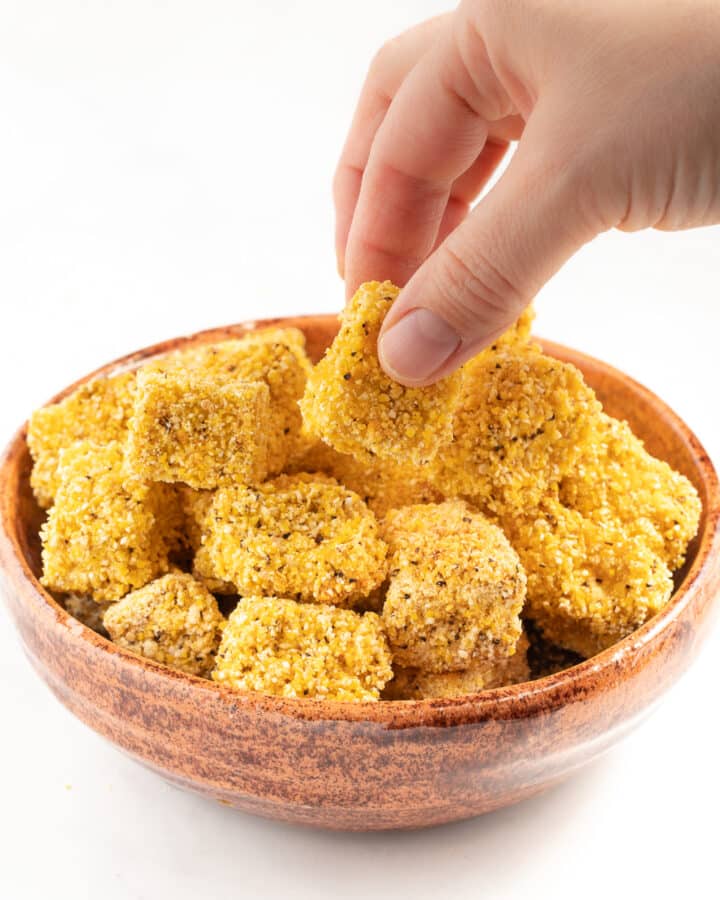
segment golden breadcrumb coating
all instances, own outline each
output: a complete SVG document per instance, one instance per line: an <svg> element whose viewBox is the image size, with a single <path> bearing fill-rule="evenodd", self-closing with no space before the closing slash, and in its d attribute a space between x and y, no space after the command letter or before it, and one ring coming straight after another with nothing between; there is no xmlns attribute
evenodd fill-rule
<svg viewBox="0 0 720 900"><path fill-rule="evenodd" d="M626 423L602 414L599 441L585 447L573 470L562 480L560 497L566 505L593 519L603 520L617 518L632 535L644 536L650 549L659 554L672 570L680 568L684 562L688 543L697 533L701 512L701 502L691 482L664 462L651 456Z"/></svg>
<svg viewBox="0 0 720 900"><path fill-rule="evenodd" d="M51 590L90 596L99 603L117 600L132 590L141 587L169 569L168 553L175 535L165 534L166 509L174 503L171 490L165 485L152 485L125 472L122 444L110 442L102 446L89 442L77 442L61 453L58 471L59 485L55 502L41 531L43 566L42 583Z"/></svg>
<svg viewBox="0 0 720 900"><path fill-rule="evenodd" d="M381 583L386 571L386 544L379 538L376 518L358 496L326 476L300 474L292 476L281 476L256 488L242 486L218 489L206 519L208 527L194 565L201 576L232 583L240 595L268 595L289 596L303 601L349 606Z"/></svg>
<svg viewBox="0 0 720 900"><path fill-rule="evenodd" d="M533 305L528 305L515 323L496 343L526 343L530 339L532 327L536 314Z"/></svg>
<svg viewBox="0 0 720 900"><path fill-rule="evenodd" d="M524 682L530 679L530 672L527 661L528 640L523 633L518 641L515 652L512 656L502 659L477 661L467 670L442 673L430 673L398 666L394 666L394 678L386 686L382 694L383 700L416 700L454 697Z"/></svg>
<svg viewBox="0 0 720 900"><path fill-rule="evenodd" d="M372 613L363 615L326 605L301 604L287 599L254 596L243 598L228 619L212 676L215 681L243 691L253 691L293 698L302 697L347 701L370 701L378 699L380 691L392 676L391 657L379 617Z"/></svg>
<svg viewBox="0 0 720 900"><path fill-rule="evenodd" d="M212 505L214 492L210 491L198 491L184 485L177 486L184 518L184 526L185 544L192 558L201 550L203 535L207 529L206 517ZM193 576L215 595L226 596L236 595L236 588L230 583L204 575L198 571L197 566L193 563Z"/></svg>
<svg viewBox="0 0 720 900"><path fill-rule="evenodd" d="M537 511L517 517L501 517L503 528L519 555L528 577L526 611L549 640L584 657L590 657L631 633L661 609L671 596L673 585L671 573L665 562L648 547L644 536L628 532L617 519L592 520L548 497Z"/></svg>
<svg viewBox="0 0 720 900"><path fill-rule="evenodd" d="M124 440L133 405L135 373L124 373L116 376L104 376L82 385L60 402L37 410L30 418L28 428L28 445L34 461L31 484L39 505L44 508L51 506L59 485L57 473L60 453L77 441L90 440L100 444L115 440Z"/></svg>
<svg viewBox="0 0 720 900"><path fill-rule="evenodd" d="M202 536L205 526L205 518L212 504L214 492L210 491L196 490L186 485L177 485L177 490L184 517L184 533L188 546L193 553L198 551L202 544Z"/></svg>
<svg viewBox="0 0 720 900"><path fill-rule="evenodd" d="M348 454L341 454L322 441L316 440L305 447L304 452L288 464L287 472L322 472L331 476L343 485L358 494L379 519L391 509L413 504L440 502L443 498L441 493L429 483L422 468L408 464L403 465L391 460L377 458L371 461L360 460Z"/></svg>
<svg viewBox="0 0 720 900"><path fill-rule="evenodd" d="M201 375L223 385L240 382L264 382L269 388L271 419L266 428L268 472L274 475L282 470L299 437L302 421L298 402L304 391L311 364L304 350L305 337L297 328L270 328L250 333L242 338L182 350L158 359L148 364L152 369L168 370L179 367L191 375Z"/></svg>
<svg viewBox="0 0 720 900"><path fill-rule="evenodd" d="M351 700L446 698L519 682L567 667L616 643L662 609L673 591L672 570L679 568L698 526L702 505L690 481L650 455L626 423L608 417L576 368L545 355L530 339L531 308L498 340L438 386L408 390L383 375L376 354L377 335L398 290L388 282L363 284L341 317L341 330L322 361L312 369L301 330L278 327L157 357L135 372L96 379L30 417L28 441L35 463L31 480L39 505L51 509L42 530L43 582L79 621L143 656L231 687L285 696Z"/></svg>
<svg viewBox="0 0 720 900"><path fill-rule="evenodd" d="M462 495L493 512L534 508L572 468L586 445L594 439L600 404L576 368L545 355L534 345L511 347L483 353L465 365L462 403L454 418L454 442L442 448L428 469L428 476L448 496Z"/></svg>
<svg viewBox="0 0 720 900"><path fill-rule="evenodd" d="M480 353L491 351L495 351L500 348L527 344L530 338L532 325L535 318L535 312L534 308L531 304L523 312L513 325L496 340L494 344Z"/></svg>
<svg viewBox="0 0 720 900"><path fill-rule="evenodd" d="M112 604L108 603L98 603L91 598L75 594L69 594L62 598L63 606L68 613L92 630L107 637L103 622L103 616L105 612Z"/></svg>
<svg viewBox="0 0 720 900"><path fill-rule="evenodd" d="M214 597L188 574L171 573L129 594L106 611L103 622L112 640L119 645L144 657L194 675L208 676L213 669L223 627L225 623Z"/></svg>
<svg viewBox="0 0 720 900"><path fill-rule="evenodd" d="M341 315L340 331L322 359L312 371L300 404L306 429L342 453L349 453L364 461L372 460L377 456L394 460L400 464L428 462L441 446L452 439L452 414L458 399L462 375L458 372L432 386L409 389L390 379L380 367L376 346L381 324L400 290L389 282L369 282L361 286Z"/></svg>
<svg viewBox="0 0 720 900"><path fill-rule="evenodd" d="M258 483L266 478L268 467L267 435L271 422L269 389L264 382L231 382L225 385L218 381L177 370L150 370L138 372L134 412L129 424L127 455L128 466L138 475L153 481L181 482L201 491L235 483Z"/></svg>
<svg viewBox="0 0 720 900"><path fill-rule="evenodd" d="M508 657L514 653L521 631L519 615L525 598L526 578L517 555L500 529L462 501L450 501L436 505L416 505L389 512L383 522L381 532L389 547L389 581L382 617L396 664L429 672L442 672L466 669L478 661Z"/></svg>

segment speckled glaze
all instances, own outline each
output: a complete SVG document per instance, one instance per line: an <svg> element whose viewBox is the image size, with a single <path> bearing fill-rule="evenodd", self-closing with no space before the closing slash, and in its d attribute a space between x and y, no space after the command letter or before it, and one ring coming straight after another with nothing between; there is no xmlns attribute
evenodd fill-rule
<svg viewBox="0 0 720 900"><path fill-rule="evenodd" d="M82 721L167 780L238 809L288 821L330 828L363 830L427 826L469 817L518 801L551 786L598 756L637 724L692 661L708 631L720 586L720 499L717 476L703 448L682 421L654 395L616 370L571 350L545 342L546 351L581 368L610 413L627 419L651 450L689 477L700 491L704 507L702 523L673 598L664 611L631 636L585 663L535 682L448 700L351 704L245 695L165 668L116 647L69 616L38 583L39 561L38 528L42 518L29 489L30 461L22 428L0 461L0 562L3 593L29 659L57 697ZM313 316L242 324L170 341L133 354L102 369L106 372L134 366L161 352L227 338L270 324L297 325L307 334L309 353L317 359L338 328L334 316Z"/></svg>

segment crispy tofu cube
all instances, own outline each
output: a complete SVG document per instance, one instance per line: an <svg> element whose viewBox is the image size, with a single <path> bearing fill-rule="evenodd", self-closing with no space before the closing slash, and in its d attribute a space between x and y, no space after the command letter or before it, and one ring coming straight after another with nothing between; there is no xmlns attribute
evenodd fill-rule
<svg viewBox="0 0 720 900"><path fill-rule="evenodd" d="M459 395L462 374L456 373L429 387L407 388L390 379L381 368L377 355L377 341L381 324L400 290L389 282L370 282L361 286L342 314L340 331L323 358L311 373L300 405L306 430L342 453L351 454L367 462L379 457L406 463L423 464L432 458L440 447L452 440L452 417Z"/></svg>
<svg viewBox="0 0 720 900"><path fill-rule="evenodd" d="M402 465L391 460L377 458L370 462L340 453L320 440L310 441L304 452L288 465L287 472L321 472L331 476L343 485L358 494L379 519L390 510L407 505L438 502L444 499L441 493L428 481L422 468L408 464Z"/></svg>
<svg viewBox="0 0 720 900"><path fill-rule="evenodd" d="M601 405L576 368L545 355L534 345L523 347L500 348L495 352L485 352L466 365L462 401L454 420L454 441L442 449L429 467L428 476L447 497L461 495L494 513L535 508L545 495L556 489L562 478L570 472L586 446L595 439Z"/></svg>
<svg viewBox="0 0 720 900"><path fill-rule="evenodd" d="M584 657L590 657L628 635L664 607L673 591L672 576L667 564L649 548L644 535L630 533L618 519L592 520L548 497L537 511L516 517L502 517L502 525L519 555L528 576L526 611L550 641Z"/></svg>
<svg viewBox="0 0 720 900"><path fill-rule="evenodd" d="M460 696L500 687L521 683L530 679L530 672L527 660L528 641L523 633L518 641L515 652L512 656L502 659L477 661L469 668L463 671L439 673L430 673L398 666L394 667L394 677L386 686L382 694L382 700L417 700Z"/></svg>
<svg viewBox="0 0 720 900"><path fill-rule="evenodd" d="M165 485L152 485L125 472L123 446L115 441L101 446L90 442L77 442L61 453L58 471L59 485L55 502L41 531L43 567L42 583L51 590L88 596L101 603L117 600L132 590L141 587L169 569L168 554L175 536L166 532L167 521L166 510L174 501Z"/></svg>
<svg viewBox="0 0 720 900"><path fill-rule="evenodd" d="M513 325L497 339L494 343L479 354L497 351L502 348L520 347L529 343L531 335L532 324L535 318L535 311L533 305L528 305Z"/></svg>
<svg viewBox="0 0 720 900"><path fill-rule="evenodd" d="M218 489L207 517L202 547L195 558L195 567L200 576L231 583L240 595L286 596L305 601L350 606L382 582L385 574L386 544L379 538L377 520L359 497L325 476L298 475L283 476L254 488L242 486Z"/></svg>
<svg viewBox="0 0 720 900"><path fill-rule="evenodd" d="M267 443L267 467L270 474L280 473L297 444L302 423L298 402L303 393L311 365L304 349L305 337L297 328L271 328L251 333L242 338L196 347L159 358L149 364L149 368L168 371L179 368L193 377L203 376L221 385L249 382L264 382L269 390L271 418L264 430Z"/></svg>
<svg viewBox="0 0 720 900"><path fill-rule="evenodd" d="M60 452L78 441L89 440L102 444L111 441L124 441L133 405L135 373L124 373L116 376L101 377L82 385L60 402L38 409L30 418L28 429L28 444L34 463L31 478L31 484L39 505L44 509L51 506L59 486L58 471Z"/></svg>
<svg viewBox="0 0 720 900"><path fill-rule="evenodd" d="M207 523L206 518L212 506L214 491L197 491L185 485L179 487L181 505L185 519L184 524L185 543L193 559L202 547L203 535L207 529ZM193 576L208 589L211 593L222 597L236 595L235 586L227 582L202 575L193 562Z"/></svg>
<svg viewBox="0 0 720 900"><path fill-rule="evenodd" d="M535 308L530 304L523 312L513 326L499 338L496 344L502 343L521 344L527 343L530 339L532 326L535 318Z"/></svg>
<svg viewBox="0 0 720 900"><path fill-rule="evenodd" d="M181 482L201 491L235 483L258 483L266 478L268 467L268 451L267 436L271 418L269 389L264 382L233 382L226 384L180 371L151 369L138 373L134 412L130 422L127 453L130 469L148 480L172 483Z"/></svg>
<svg viewBox="0 0 720 900"><path fill-rule="evenodd" d="M435 673L467 669L479 663L507 657L514 653L521 631L519 615L525 599L526 578L517 555L499 528L461 501L450 501L436 505L418 505L392 511L385 517L381 532L389 547L388 587L382 616L395 661L400 666Z"/></svg>
<svg viewBox="0 0 720 900"><path fill-rule="evenodd" d="M651 456L626 423L602 414L599 441L585 447L577 463L561 483L560 498L565 505L594 520L601 521L616 518L630 534L644 537L648 547L665 561L671 570L679 569L684 562L688 543L697 533L701 511L701 502L691 482L664 462Z"/></svg>
<svg viewBox="0 0 720 900"><path fill-rule="evenodd" d="M214 491L208 491L196 490L186 485L182 484L176 486L180 504L184 518L184 524L183 528L186 542L191 552L196 553L202 545L202 535L205 528L205 520L213 501Z"/></svg>
<svg viewBox="0 0 720 900"><path fill-rule="evenodd" d="M225 622L214 597L188 574L171 572L140 589L132 592L116 603L112 604L104 614L104 626L115 643L144 657L194 675L208 676L215 663L215 657Z"/></svg>
<svg viewBox="0 0 720 900"><path fill-rule="evenodd" d="M229 617L223 636L212 678L217 682L242 691L253 691L293 698L303 697L345 701L376 701L384 685L392 677L391 658L379 617L371 612L364 615L326 605L301 604L292 600L255 596L243 598Z"/></svg>
<svg viewBox="0 0 720 900"><path fill-rule="evenodd" d="M202 547L203 535L207 529L207 516L212 506L214 492L208 491L197 491L182 484L179 488L181 506L185 519L184 529L185 543L193 559ZM197 567L193 562L193 576L213 594L221 596L231 596L236 594L236 589L233 585L218 579L206 576L198 571Z"/></svg>
<svg viewBox="0 0 720 900"><path fill-rule="evenodd" d="M202 546L202 537L206 528L205 519L212 505L214 491L197 491L183 483L175 485L182 518L182 560L185 568L192 564L196 554ZM235 588L232 584L212 578L206 578L198 573L193 564L193 576L213 594L220 596L229 596L235 594Z"/></svg>

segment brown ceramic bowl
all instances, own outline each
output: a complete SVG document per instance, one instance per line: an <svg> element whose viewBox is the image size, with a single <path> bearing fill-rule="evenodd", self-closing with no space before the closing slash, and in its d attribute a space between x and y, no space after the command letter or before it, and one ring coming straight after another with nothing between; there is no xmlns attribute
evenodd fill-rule
<svg viewBox="0 0 720 900"><path fill-rule="evenodd" d="M241 693L170 670L120 649L71 618L39 584L38 530L42 517L29 488L30 461L23 428L15 437L0 464L0 560L5 598L31 663L61 701L86 724L169 781L239 809L284 820L332 828L361 830L426 826L469 817L509 804L548 788L592 760L634 727L691 662L707 633L714 599L720 590L720 498L716 473L702 446L684 423L658 398L620 372L572 350L546 342L547 352L580 367L610 413L627 419L651 451L691 478L705 505L700 530L668 607L634 634L590 660L558 674L529 683L447 700L351 704L323 701L282 699ZM169 349L236 336L272 321L215 330L157 345L105 367L104 372L133 366ZM336 332L335 317L313 316L281 321L305 330L311 355L317 358Z"/></svg>

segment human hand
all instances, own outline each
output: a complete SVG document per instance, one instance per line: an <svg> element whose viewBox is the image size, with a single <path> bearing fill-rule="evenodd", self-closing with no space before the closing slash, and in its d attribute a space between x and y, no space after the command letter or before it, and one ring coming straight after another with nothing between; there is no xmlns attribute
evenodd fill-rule
<svg viewBox="0 0 720 900"><path fill-rule="evenodd" d="M451 372L505 331L549 278L584 244L608 228L677 230L720 222L720 5L714 0L584 0L465 0L455 12L420 25L384 46L371 66L335 177L338 264L350 295L363 280L389 279L406 286L385 320L379 343L380 360L390 376L407 385L426 385ZM493 189L469 211L513 140L520 141L509 166Z"/></svg>

